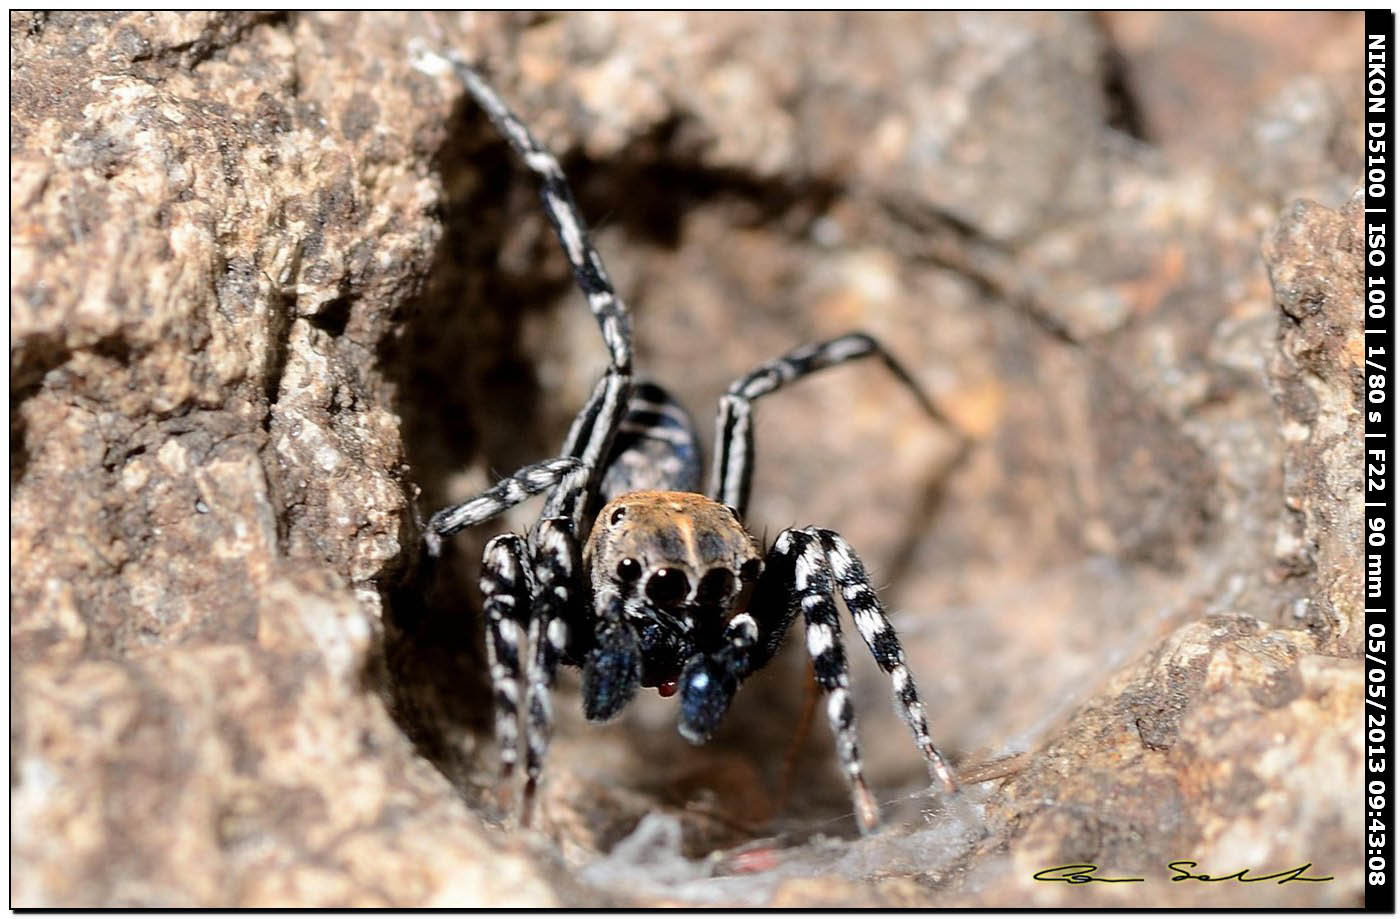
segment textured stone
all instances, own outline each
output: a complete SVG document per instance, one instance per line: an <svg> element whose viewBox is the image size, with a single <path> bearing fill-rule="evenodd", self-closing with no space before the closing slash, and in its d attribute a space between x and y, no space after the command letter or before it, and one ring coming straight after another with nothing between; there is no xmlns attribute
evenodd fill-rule
<svg viewBox="0 0 1400 919"><path fill-rule="evenodd" d="M1363 199L1359 189L1339 212L1311 202L1297 201L1281 219L1264 250L1280 315L1278 348L1270 369L1285 436L1283 515L1276 543L1280 573L1305 585L1295 613L1336 653L1360 655L1364 642L1363 572L1360 562L1364 509L1362 499L1365 349L1363 330Z"/></svg>
<svg viewBox="0 0 1400 919"><path fill-rule="evenodd" d="M1092 885L1106 905L1357 905L1359 867L1330 853L1359 850L1359 744L1357 203L1338 205L1355 182L1358 72L1359 17L1326 17L1301 57L1293 19L1245 14L1163 21L1150 14L467 14L459 15L12 13L11 21L12 868L16 906L841 905L1085 906L1085 890L1030 881L1044 859L1089 858L1132 872L1185 856L1218 871L1314 863L1336 880L1315 886ZM961 797L929 796L920 758L888 703L888 681L855 643L852 686L869 775L889 826L859 840L825 726L798 737L807 675L799 641L745 686L713 744L697 750L676 735L674 704L647 693L612 725L584 724L573 672L563 674L537 832L511 829L509 788L498 787L475 601L480 546L494 531L528 524L533 506L460 536L432 571L418 551L425 514L555 450L605 358L523 170L450 77L414 69L422 48L456 48L478 62L563 162L611 274L634 309L638 367L674 388L704 430L729 381L796 344L862 327L883 338L972 441L965 451L878 367L843 367L761 403L753 523L770 538L787 524L827 524L857 547L891 606L939 742L966 779Z"/></svg>
<svg viewBox="0 0 1400 919"><path fill-rule="evenodd" d="M1025 771L1008 782L993 807L993 822L1005 821L1016 889L1037 906L1156 901L1168 885L1190 889L1183 902L1199 904L1357 906L1362 863L1345 855L1362 833L1363 812L1354 807L1355 785L1337 777L1360 775L1363 753L1361 732L1345 728L1363 720L1360 663L1313 653L1312 638L1305 630L1272 629L1247 615L1215 615L1182 627L1132 666L1118 673L1066 722ZM1201 872L1225 876L1248 866L1255 877L1312 863L1311 877L1333 876L1332 882L1219 887L1206 893L1172 881L1168 862L1195 860ZM1144 876L1144 887L1106 901L1082 901L1079 890L1028 880L1039 869L1078 863L1099 865L1103 877ZM1017 902L1009 891L997 891L991 902ZM1306 835L1279 830L1300 826L1312 828Z"/></svg>

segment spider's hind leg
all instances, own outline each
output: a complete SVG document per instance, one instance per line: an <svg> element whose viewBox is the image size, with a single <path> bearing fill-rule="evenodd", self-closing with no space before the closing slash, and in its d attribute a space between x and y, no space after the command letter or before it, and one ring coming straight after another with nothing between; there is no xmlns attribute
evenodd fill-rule
<svg viewBox="0 0 1400 919"><path fill-rule="evenodd" d="M853 332L833 339L800 347L764 364L732 383L720 401L716 429L711 495L715 500L735 508L742 519L747 507L754 459L754 442L752 430L752 402L812 373L849 361L865 357L878 357L911 392L928 415L964 440L964 435L920 388L905 368L874 337L862 332Z"/></svg>

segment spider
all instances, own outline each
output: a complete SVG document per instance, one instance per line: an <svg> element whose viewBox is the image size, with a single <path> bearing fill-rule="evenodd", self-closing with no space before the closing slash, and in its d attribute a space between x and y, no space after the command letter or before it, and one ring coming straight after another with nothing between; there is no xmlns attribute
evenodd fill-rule
<svg viewBox="0 0 1400 919"><path fill-rule="evenodd" d="M741 682L771 661L799 613L816 682L827 695L827 713L861 832L878 827L878 807L864 779L834 590L838 589L861 637L892 684L895 702L926 761L930 776L950 793L957 788L951 771L930 738L925 712L895 633L860 558L838 532L820 527L785 528L766 551L745 526L754 461L753 402L821 369L866 357L879 358L937 422L948 423L905 370L877 340L859 331L795 349L734 381L720 401L709 495L700 494L701 452L695 427L686 411L662 386L633 378L629 314L592 243L559 163L472 66L432 55L431 70L451 69L539 183L542 204L609 350L609 365L569 430L559 457L524 467L468 501L437 511L426 524L425 547L432 558L440 555L444 538L494 517L534 495L545 493L544 509L528 535L506 534L492 538L484 549L481 585L502 780L509 781L518 763L523 695L525 773L518 820L528 826L551 730L551 693L560 663L580 667L584 715L593 722L611 719L645 686L679 698L679 733L693 744L707 741L723 719Z"/></svg>

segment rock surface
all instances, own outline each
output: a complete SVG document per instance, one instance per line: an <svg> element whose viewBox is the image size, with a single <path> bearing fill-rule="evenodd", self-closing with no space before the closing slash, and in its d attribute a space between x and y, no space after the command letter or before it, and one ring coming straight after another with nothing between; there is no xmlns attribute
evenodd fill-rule
<svg viewBox="0 0 1400 919"><path fill-rule="evenodd" d="M11 18L11 456L12 869L15 906L646 905L1359 905L1360 839L1360 203L1358 14L672 15L13 14ZM603 728L582 723L574 677L564 676L537 833L504 829L475 611L477 558L490 533L527 525L531 507L461 537L436 571L418 553L425 514L553 451L604 363L600 342L520 169L450 78L415 67L416 51L446 47L482 61L501 90L563 161L612 275L634 311L639 366L673 387L702 423L730 380L795 345L860 326L885 339L973 443L965 452L877 367L835 370L762 403L753 516L760 531L816 522L842 531L875 572L965 793L925 796L918 757L887 702L888 681L853 647L854 687L869 773L889 826L860 840L825 728L815 728L784 766L805 699L799 641L746 686L714 744L694 749L675 734L672 704L650 696ZM1164 863L1180 857L1214 873L1313 864L1323 884L1172 884ZM1070 885L1033 882L1039 869L1084 860L1143 884Z"/></svg>

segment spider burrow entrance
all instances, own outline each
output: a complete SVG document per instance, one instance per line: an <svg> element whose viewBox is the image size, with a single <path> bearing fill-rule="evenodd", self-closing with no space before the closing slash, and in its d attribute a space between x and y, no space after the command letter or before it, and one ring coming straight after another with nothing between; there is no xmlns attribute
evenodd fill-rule
<svg viewBox="0 0 1400 919"><path fill-rule="evenodd" d="M601 334L609 364L570 429L557 458L526 466L475 498L433 514L424 543L430 556L440 553L443 538L502 512L536 493L545 495L544 511L526 536L499 537L487 546L481 579L503 775L513 773L524 738L526 770L520 822L528 823L553 723L549 697L559 663L581 668L584 711L589 720L609 720L645 685L679 696L679 731L694 744L710 739L745 679L770 662L800 612L817 682L826 693L828 717L863 833L878 825L878 808L864 781L834 591L839 590L867 647L891 680L894 696L934 777L948 792L955 788L949 769L929 738L926 716L894 633L853 549L833 531L810 527L785 530L766 552L745 526L754 454L753 407L756 400L817 371L864 357L879 357L937 422L947 421L888 350L866 333L856 332L797 348L760 366L733 383L719 405L710 497L698 494L699 449L690 418L660 386L633 383L630 318L625 304L615 292L557 159L541 145L480 75L459 60L424 54L421 70L453 72L538 182L541 204Z"/></svg>

